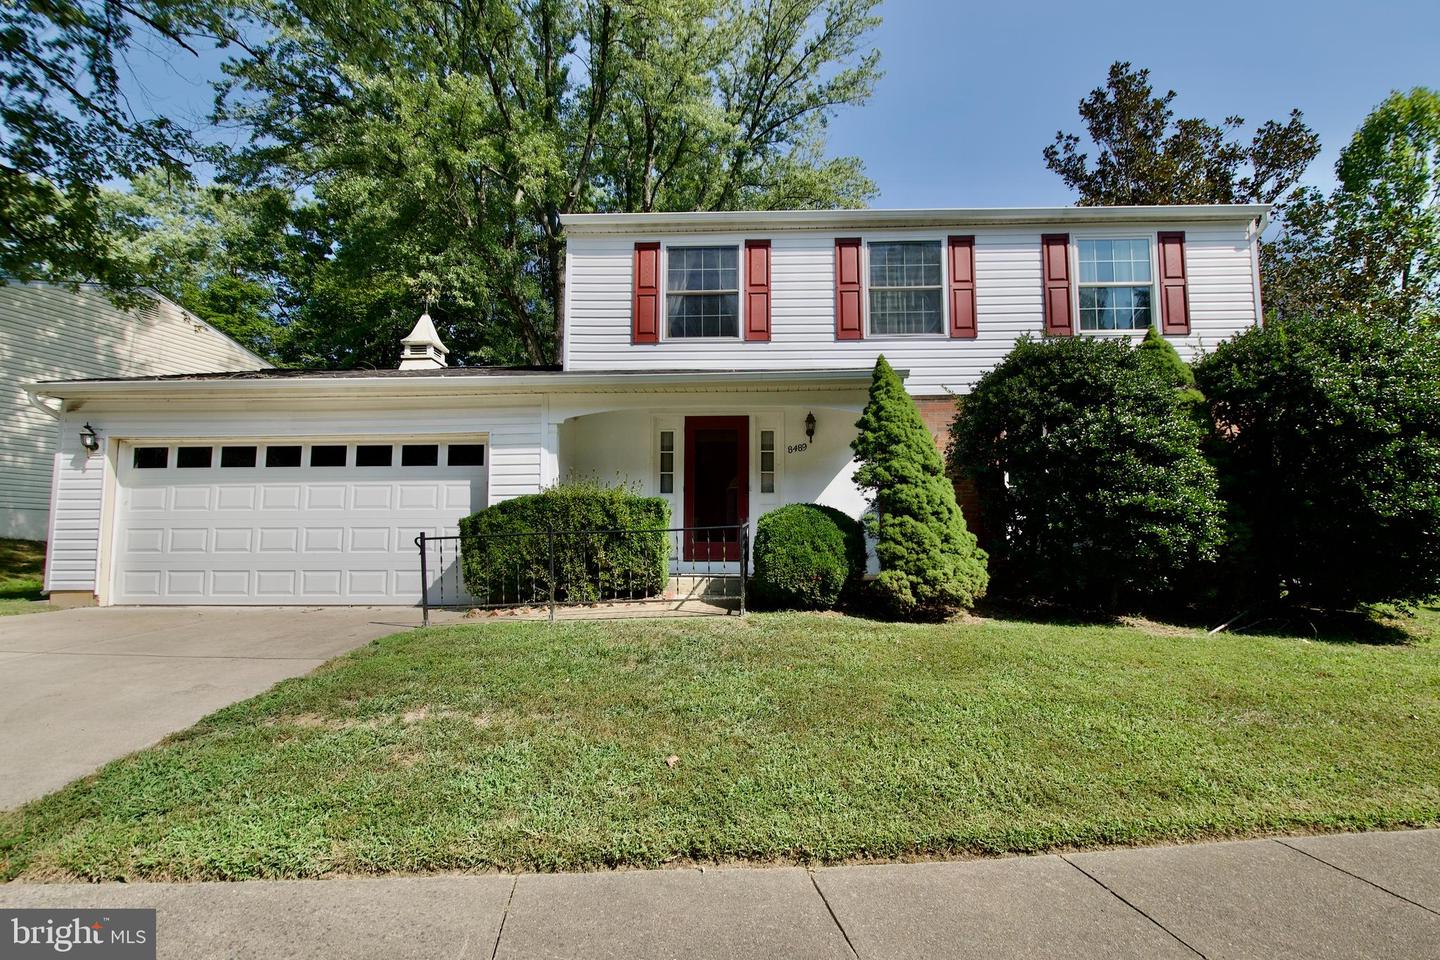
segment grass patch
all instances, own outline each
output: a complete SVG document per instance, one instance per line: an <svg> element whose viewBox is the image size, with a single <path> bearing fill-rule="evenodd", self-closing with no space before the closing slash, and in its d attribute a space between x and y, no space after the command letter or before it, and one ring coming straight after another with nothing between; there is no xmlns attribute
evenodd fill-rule
<svg viewBox="0 0 1440 960"><path fill-rule="evenodd" d="M0 615L36 612L43 608L35 606L35 601L43 599L43 576L45 553L45 542L0 538Z"/></svg>
<svg viewBox="0 0 1440 960"><path fill-rule="evenodd" d="M1061 625L1017 619L909 627L834 616L772 614L736 619L460 626L394 635L210 717L159 746L110 764L96 775L0 818L0 853L7 878L106 880L248 878L495 868L544 870L740 859L814 862L1011 851L1241 835L1268 831L1422 825L1440 821L1440 650L1434 613L1409 625L1426 639L1379 645L1125 626Z"/></svg>

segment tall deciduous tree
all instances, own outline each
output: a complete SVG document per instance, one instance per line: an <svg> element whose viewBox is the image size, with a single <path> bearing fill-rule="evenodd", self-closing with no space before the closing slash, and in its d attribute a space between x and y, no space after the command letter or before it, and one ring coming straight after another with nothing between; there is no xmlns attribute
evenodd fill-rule
<svg viewBox="0 0 1440 960"><path fill-rule="evenodd" d="M1105 86L1094 89L1078 106L1087 136L1060 131L1044 152L1046 164L1079 194L1079 205L1121 205L1270 202L1284 201L1319 150L1319 138L1304 122L1300 110L1293 110L1285 122L1270 120L1257 127L1247 141L1237 136L1246 123L1240 116L1228 116L1217 125L1200 118L1176 118L1173 106L1175 90L1156 96L1147 69L1135 69L1126 61L1112 64Z"/></svg>
<svg viewBox="0 0 1440 960"><path fill-rule="evenodd" d="M1267 308L1280 317L1359 312L1371 319L1406 325L1432 323L1440 311L1440 93L1418 87L1406 93L1394 92L1370 113L1340 155L1336 165L1337 188L1328 196L1315 189L1305 191L1287 212L1284 233L1267 258Z"/></svg>
<svg viewBox="0 0 1440 960"><path fill-rule="evenodd" d="M7 0L0 4L0 276L16 279L99 280L124 291L142 281L113 252L102 221L100 191L104 182L133 175L152 166L163 166L176 176L186 176L190 150L188 133L167 119L142 116L132 109L121 88L120 67L127 48L138 41L182 56L195 43L217 41L230 32L224 16L208 4L187 0Z"/></svg>
<svg viewBox="0 0 1440 960"><path fill-rule="evenodd" d="M247 44L220 99L222 119L248 127L251 141L224 165L232 183L308 190L332 247L310 277L310 303L294 316L288 342L301 362L392 364L393 344L426 298L458 358L468 362L553 362L565 304L563 215L574 212L861 205L874 190L856 159L825 159L822 134L835 108L865 100L877 76L877 53L862 50L876 0L584 0L351 0L253 0L264 38Z"/></svg>

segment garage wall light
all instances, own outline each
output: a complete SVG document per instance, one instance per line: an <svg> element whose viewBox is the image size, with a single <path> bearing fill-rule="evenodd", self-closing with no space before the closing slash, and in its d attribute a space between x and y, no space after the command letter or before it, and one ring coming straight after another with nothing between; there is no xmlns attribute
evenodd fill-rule
<svg viewBox="0 0 1440 960"><path fill-rule="evenodd" d="M805 430L808 441L813 441L816 430L816 419L812 411L805 417Z"/></svg>
<svg viewBox="0 0 1440 960"><path fill-rule="evenodd" d="M80 432L80 437L82 445L87 452L92 453L96 452L99 448L99 440L96 431L87 421Z"/></svg>

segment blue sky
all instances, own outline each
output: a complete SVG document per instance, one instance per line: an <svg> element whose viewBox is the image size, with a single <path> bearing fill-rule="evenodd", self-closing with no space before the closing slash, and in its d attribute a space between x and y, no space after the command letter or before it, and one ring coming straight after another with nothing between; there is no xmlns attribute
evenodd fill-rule
<svg viewBox="0 0 1440 960"><path fill-rule="evenodd" d="M882 190L874 207L1037 205L1074 202L1061 180L1045 168L1041 152L1059 129L1081 133L1076 103L1104 79L1110 62L1123 59L1149 68L1156 88L1177 90L1176 113L1216 120L1236 113L1254 125L1300 107L1325 148L1306 178L1317 185L1331 184L1334 158L1368 110L1392 89L1440 85L1440 2L1294 2L1211 0L1185 3L1007 0L974 3L951 0L890 0L881 7L885 22L875 36L886 74L868 105L842 114L831 127L832 151L860 155Z"/></svg>
<svg viewBox="0 0 1440 960"><path fill-rule="evenodd" d="M890 207L1043 205L1073 202L1062 182L1045 168L1041 152L1059 129L1080 132L1076 103L1102 81L1111 62L1122 59L1150 68L1156 88L1178 90L1177 113L1217 120L1231 113L1243 116L1251 126L1299 107L1322 139L1323 151L1306 176L1314 185L1329 185L1335 157L1369 109L1393 89L1440 85L1440 1L1377 2L1218 0L1184 3L1015 0L887 0L879 8L885 22L874 35L885 73L868 105L842 111L830 128L831 153L860 155L881 190L873 205ZM204 80L218 73L218 55L199 60L139 61L131 86L148 108L190 120L204 115L211 101Z"/></svg>

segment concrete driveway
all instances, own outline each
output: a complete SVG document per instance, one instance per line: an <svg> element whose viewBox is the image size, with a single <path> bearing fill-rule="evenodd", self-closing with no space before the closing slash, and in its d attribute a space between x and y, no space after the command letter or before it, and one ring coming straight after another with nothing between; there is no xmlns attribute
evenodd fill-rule
<svg viewBox="0 0 1440 960"><path fill-rule="evenodd" d="M9 809L54 790L116 758L152 744L224 706L263 691L280 680L306 673L330 658L389 634L420 625L420 612L402 608L284 608L112 607L77 609L0 618L0 809Z"/></svg>

